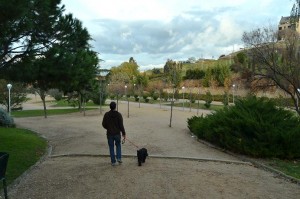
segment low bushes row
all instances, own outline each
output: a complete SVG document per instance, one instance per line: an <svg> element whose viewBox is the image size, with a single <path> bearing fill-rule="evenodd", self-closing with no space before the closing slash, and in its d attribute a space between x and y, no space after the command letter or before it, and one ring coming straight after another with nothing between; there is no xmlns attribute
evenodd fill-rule
<svg viewBox="0 0 300 199"><path fill-rule="evenodd" d="M269 157L286 158L291 159L300 157L300 122L299 118L294 112L277 107L275 102L264 98L257 98L252 96L244 99L240 99L236 101L235 106L230 106L204 117L203 115L199 117L195 116L188 119L188 127L198 138L206 140L214 144L231 151L256 157Z"/></svg>

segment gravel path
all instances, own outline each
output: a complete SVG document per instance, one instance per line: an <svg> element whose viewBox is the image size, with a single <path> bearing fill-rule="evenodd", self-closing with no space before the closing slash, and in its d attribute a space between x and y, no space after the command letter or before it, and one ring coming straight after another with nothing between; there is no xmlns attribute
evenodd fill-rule
<svg viewBox="0 0 300 199"><path fill-rule="evenodd" d="M137 103L131 103L129 118L127 118L127 102L119 103L119 111L123 114L125 127L128 139L140 147L146 147L150 156L142 167L137 167L136 148L126 141L122 148L124 156L122 166L111 167L105 132L101 125L102 117L98 110L86 112L86 117L79 113L57 116L26 118L16 118L15 121L18 127L28 128L46 137L52 147L51 153L39 164L35 166L21 178L17 184L9 189L9 198L26 199L40 199L45 198L49 199L64 198L76 199L89 198L253 198L299 198L300 192L299 185L287 181L278 177L274 174L258 168L247 162L243 162L235 157L212 148L200 143L190 135L185 121L197 113L192 111L179 109L174 110L172 128L169 127L170 113L170 107L148 106L142 104L140 109ZM206 115L208 112L200 112ZM104 112L108 110L104 107Z"/></svg>

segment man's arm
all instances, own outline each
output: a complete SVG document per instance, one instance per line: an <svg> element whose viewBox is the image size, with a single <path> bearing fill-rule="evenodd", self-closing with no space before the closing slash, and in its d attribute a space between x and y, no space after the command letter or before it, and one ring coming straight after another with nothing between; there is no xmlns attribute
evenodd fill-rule
<svg viewBox="0 0 300 199"><path fill-rule="evenodd" d="M123 118L121 114L119 112L119 129L121 130L122 134L123 137L126 138L126 134L125 129L123 123Z"/></svg>
<svg viewBox="0 0 300 199"><path fill-rule="evenodd" d="M102 124L103 128L107 129L107 121L106 117L107 119L107 114L105 114L103 118Z"/></svg>

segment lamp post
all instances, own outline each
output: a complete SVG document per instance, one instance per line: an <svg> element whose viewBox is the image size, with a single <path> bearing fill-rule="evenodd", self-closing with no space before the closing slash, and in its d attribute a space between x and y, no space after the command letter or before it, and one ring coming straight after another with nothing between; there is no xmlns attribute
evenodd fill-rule
<svg viewBox="0 0 300 199"><path fill-rule="evenodd" d="M109 85L110 86L109 82L107 85L107 97L110 98L110 90L108 89L110 89Z"/></svg>
<svg viewBox="0 0 300 199"><path fill-rule="evenodd" d="M105 87L106 84L103 85L103 80L105 83L106 76L109 71L104 69L100 69L100 67L98 72L99 88L99 103L100 115L102 115L102 102L104 94L105 90L104 90L103 86ZM105 102L105 101L103 102L104 104Z"/></svg>
<svg viewBox="0 0 300 199"><path fill-rule="evenodd" d="M173 111L174 102L175 88L176 88L174 84L172 84L173 88L173 89L172 93L173 91L171 103L170 119L169 127L172 127L172 123Z"/></svg>
<svg viewBox="0 0 300 199"><path fill-rule="evenodd" d="M9 94L8 106L9 110L9 115L11 115L11 100L10 91L12 87L12 84L7 84L7 86Z"/></svg>
<svg viewBox="0 0 300 199"><path fill-rule="evenodd" d="M192 100L191 88L189 86L190 94L189 92L190 98L190 111L191 113Z"/></svg>
<svg viewBox="0 0 300 199"><path fill-rule="evenodd" d="M137 101L135 92L136 88L135 90L136 84L134 82L133 87L133 91L134 101L136 102Z"/></svg>
<svg viewBox="0 0 300 199"><path fill-rule="evenodd" d="M198 97L198 101L197 104L198 102L197 111L197 116L199 114L200 102L200 87L199 85Z"/></svg>
<svg viewBox="0 0 300 199"><path fill-rule="evenodd" d="M160 105L160 110L161 108L161 90L159 88L159 93Z"/></svg>
<svg viewBox="0 0 300 199"><path fill-rule="evenodd" d="M127 105L128 103L127 110L128 108L127 112L128 112L127 116L129 119L129 100L127 94L127 85L125 85L125 95L127 99Z"/></svg>
<svg viewBox="0 0 300 199"><path fill-rule="evenodd" d="M297 108L299 105L299 100L298 96L300 93L300 88L297 88L298 95L296 95L297 103Z"/></svg>
<svg viewBox="0 0 300 199"><path fill-rule="evenodd" d="M182 89L183 99L183 112L184 110L184 91L185 87L183 85Z"/></svg>
<svg viewBox="0 0 300 199"><path fill-rule="evenodd" d="M233 91L232 89L233 97L233 105L234 103L234 94L235 86L237 85L233 84L232 87Z"/></svg>
<svg viewBox="0 0 300 199"><path fill-rule="evenodd" d="M102 114L102 81L100 76L99 83L99 102L100 108L99 106L101 116Z"/></svg>

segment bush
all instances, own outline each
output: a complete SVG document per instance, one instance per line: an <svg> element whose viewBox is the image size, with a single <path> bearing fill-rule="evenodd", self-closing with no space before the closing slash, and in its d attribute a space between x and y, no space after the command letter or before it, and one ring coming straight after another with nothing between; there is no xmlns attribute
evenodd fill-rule
<svg viewBox="0 0 300 199"><path fill-rule="evenodd" d="M98 93L93 93L91 97L94 104L99 105L100 105L100 94ZM103 93L101 96L102 100L101 98L101 105L104 105L107 98L108 97L106 93Z"/></svg>
<svg viewBox="0 0 300 199"><path fill-rule="evenodd" d="M63 93L61 92L57 89L50 89L48 92L48 94L52 97L57 101L59 101L63 99Z"/></svg>
<svg viewBox="0 0 300 199"><path fill-rule="evenodd" d="M227 92L225 92L223 96L223 101L222 102L224 106L228 106L229 104L229 97Z"/></svg>
<svg viewBox="0 0 300 199"><path fill-rule="evenodd" d="M0 126L10 127L14 127L15 126L13 118L7 113L4 109L0 108Z"/></svg>
<svg viewBox="0 0 300 199"><path fill-rule="evenodd" d="M204 106L207 108L210 108L212 101L212 96L210 92L208 91L207 90L205 98L205 102Z"/></svg>
<svg viewBox="0 0 300 199"><path fill-rule="evenodd" d="M167 92L163 92L162 91L161 96L163 99L163 100L167 102L168 100L168 93Z"/></svg>
<svg viewBox="0 0 300 199"><path fill-rule="evenodd" d="M139 96L135 97L135 101L138 102L139 101L139 97L137 97Z"/></svg>
<svg viewBox="0 0 300 199"><path fill-rule="evenodd" d="M155 100L155 102L158 98L159 97L158 94L156 94L156 93L152 95L153 100Z"/></svg>
<svg viewBox="0 0 300 199"><path fill-rule="evenodd" d="M143 94L143 96L142 96L145 101L150 95L149 92L144 91Z"/></svg>
<svg viewBox="0 0 300 199"><path fill-rule="evenodd" d="M116 96L114 95L110 95L110 99L113 100L114 100Z"/></svg>
<svg viewBox="0 0 300 199"><path fill-rule="evenodd" d="M197 137L208 141L221 147L235 152L257 157L266 157L287 158L291 159L300 157L300 119L292 112L281 108L277 108L275 103L268 99L252 97L248 97L242 100L237 100L235 106L227 107L212 114L205 117L195 117L188 119L188 127Z"/></svg>

